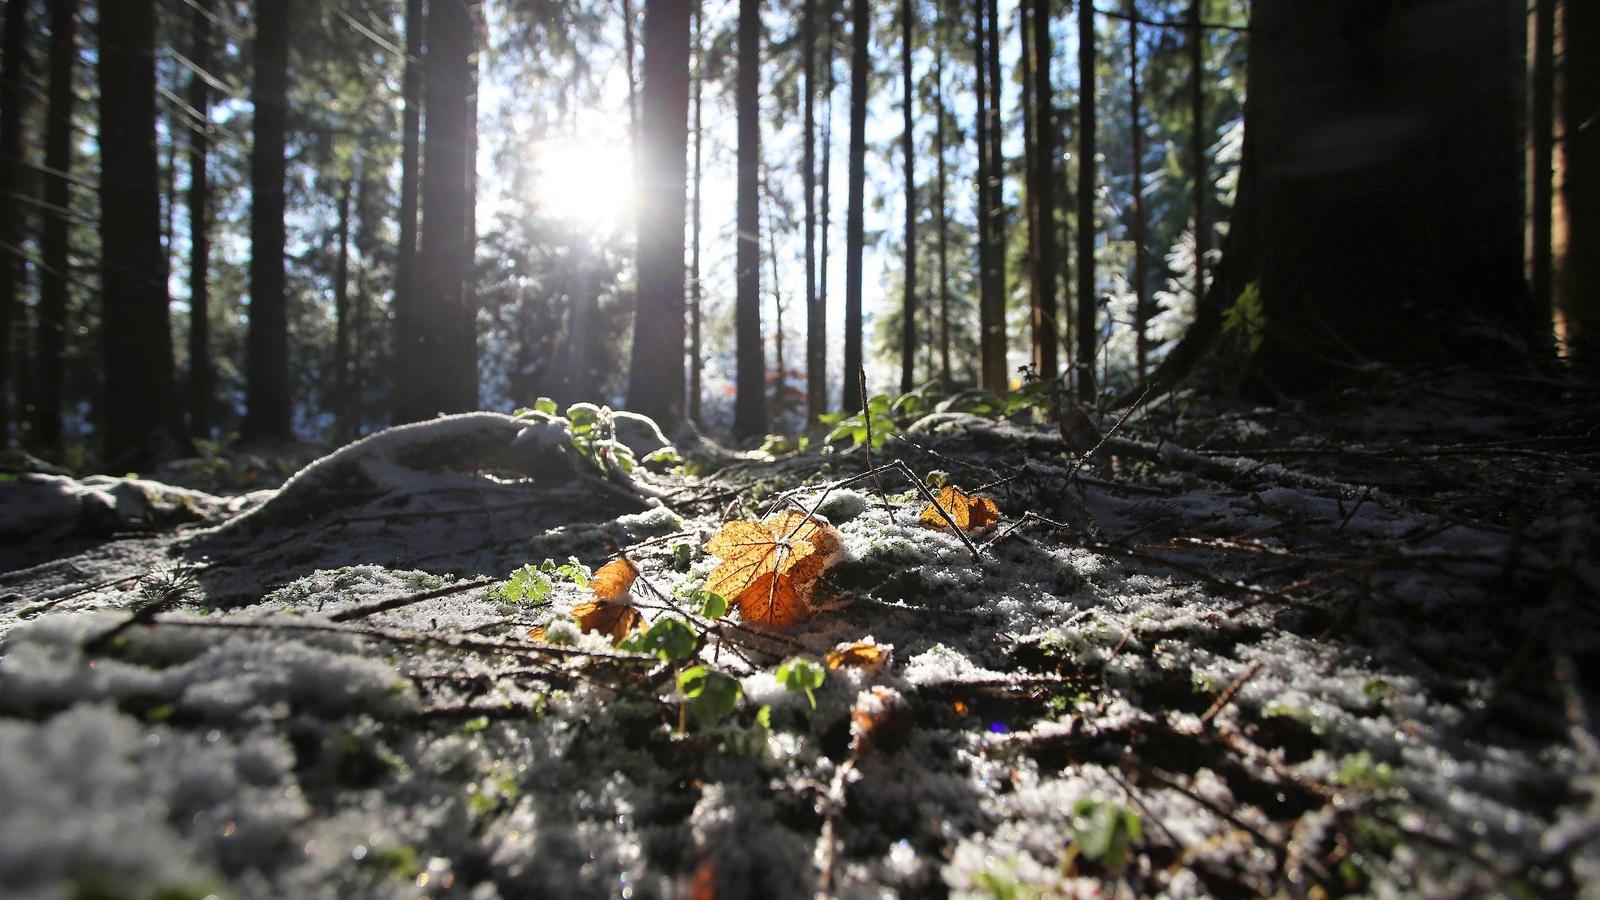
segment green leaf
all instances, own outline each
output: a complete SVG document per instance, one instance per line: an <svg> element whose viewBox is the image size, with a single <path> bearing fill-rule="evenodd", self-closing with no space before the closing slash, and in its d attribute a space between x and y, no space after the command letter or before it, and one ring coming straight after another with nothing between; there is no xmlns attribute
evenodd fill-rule
<svg viewBox="0 0 1600 900"><path fill-rule="evenodd" d="M646 455L640 462L645 465L663 464L669 466L682 465L683 459L673 447L661 447Z"/></svg>
<svg viewBox="0 0 1600 900"><path fill-rule="evenodd" d="M513 573L509 579L498 587L496 592L500 598L509 602L539 604L546 602L551 592L551 585L548 579L542 572L530 565L524 565Z"/></svg>
<svg viewBox="0 0 1600 900"><path fill-rule="evenodd" d="M814 690L822 685L825 679L825 669L813 661L797 658L785 662L776 669L776 680L790 692L805 693L812 709L816 709L816 703Z"/></svg>
<svg viewBox="0 0 1600 900"><path fill-rule="evenodd" d="M554 416L558 414L558 407L555 401L551 398L541 396L534 401L533 410Z"/></svg>
<svg viewBox="0 0 1600 900"><path fill-rule="evenodd" d="M1243 342L1253 354L1259 348L1264 337L1265 315L1258 282L1251 282L1244 289L1235 301L1224 313L1223 324L1224 332L1234 336Z"/></svg>
<svg viewBox="0 0 1600 900"><path fill-rule="evenodd" d="M468 720L463 724L462 729L463 733L471 734L483 731L489 726L490 722L489 718L485 715L481 715Z"/></svg>
<svg viewBox="0 0 1600 900"><path fill-rule="evenodd" d="M715 620L726 614L729 607L727 600L719 594L705 591L696 591L690 601L691 606L695 611L709 619Z"/></svg>
<svg viewBox="0 0 1600 900"><path fill-rule="evenodd" d="M1141 818L1134 812L1114 803L1096 798L1085 798L1074 805L1072 824L1073 840L1086 858L1100 862L1113 872L1120 872L1129 860L1133 844L1139 840L1142 830Z"/></svg>
<svg viewBox="0 0 1600 900"><path fill-rule="evenodd" d="M652 653L668 662L686 659L694 654L698 645L699 635L691 626L681 620L666 618L655 623L646 633L641 646L643 652Z"/></svg>
<svg viewBox="0 0 1600 900"><path fill-rule="evenodd" d="M742 694L742 688L736 679L703 665L691 667L678 675L677 682L678 690L684 695L690 710L702 725L713 725L725 718L732 712Z"/></svg>

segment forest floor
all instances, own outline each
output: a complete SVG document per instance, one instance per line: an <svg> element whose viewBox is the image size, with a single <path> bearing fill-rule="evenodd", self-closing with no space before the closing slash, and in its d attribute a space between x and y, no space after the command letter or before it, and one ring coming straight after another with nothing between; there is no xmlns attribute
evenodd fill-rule
<svg viewBox="0 0 1600 900"><path fill-rule="evenodd" d="M1600 388L1559 374L1407 374L1308 404L1257 409L1177 395L1139 410L1082 466L1054 422L947 410L905 424L871 459L904 465L869 479L866 447L757 460L679 447L695 472L606 469L621 449L593 427L574 445L568 419L477 414L383 432L319 460L278 491L231 495L140 481L19 475L0 487L0 895L12 897L801 896L1593 895L1600 879ZM802 622L768 628L697 593L719 561L703 548L728 520L755 520L788 504L819 511L839 539ZM579 583L619 551L641 571L627 597L649 630L619 647L568 622L601 587ZM907 476L985 490L1001 521L960 534L921 522L928 500Z"/></svg>

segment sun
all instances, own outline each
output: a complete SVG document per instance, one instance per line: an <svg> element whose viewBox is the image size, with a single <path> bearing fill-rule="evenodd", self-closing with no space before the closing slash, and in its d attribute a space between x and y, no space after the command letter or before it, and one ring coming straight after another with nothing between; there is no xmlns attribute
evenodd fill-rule
<svg viewBox="0 0 1600 900"><path fill-rule="evenodd" d="M581 134L552 136L535 144L531 150L535 172L533 184L534 201L546 214L590 231L618 231L632 226L635 202L632 161L627 139L605 140Z"/></svg>

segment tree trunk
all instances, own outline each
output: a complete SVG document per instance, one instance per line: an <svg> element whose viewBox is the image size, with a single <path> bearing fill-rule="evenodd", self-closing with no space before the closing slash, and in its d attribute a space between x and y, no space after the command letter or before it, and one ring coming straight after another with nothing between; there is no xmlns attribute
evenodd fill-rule
<svg viewBox="0 0 1600 900"><path fill-rule="evenodd" d="M393 399L392 420L397 423L410 420L401 410L401 399L415 393L413 382L423 377L421 356L417 349L418 325L416 263L422 98L424 62L423 55L425 24L423 0L406 0L406 59L402 87L404 106L398 234L393 301Z"/></svg>
<svg viewBox="0 0 1600 900"><path fill-rule="evenodd" d="M832 99L835 86L834 56L835 18L835 0L823 0L825 11L825 31L823 40L825 73L823 90L824 110L822 133L822 157L820 170L821 194L819 201L820 228L818 268L818 326L814 335L808 328L808 345L813 345L817 368L816 379L822 386L817 415L827 411L827 324L826 313L828 308L831 218Z"/></svg>
<svg viewBox="0 0 1600 900"><path fill-rule="evenodd" d="M1150 316L1145 248L1146 226L1143 198L1144 191L1143 168L1144 143L1140 75L1139 26L1136 6L1129 0L1129 68L1132 171L1131 233L1134 256L1135 323L1136 335L1136 364L1139 380L1146 376L1148 355L1147 323Z"/></svg>
<svg viewBox="0 0 1600 900"><path fill-rule="evenodd" d="M116 470L143 469L160 460L192 452L174 387L174 367L160 234L159 172L156 151L155 0L102 0L98 9L99 39L98 56L101 174L102 331L104 336L106 389L102 415L106 467Z"/></svg>
<svg viewBox="0 0 1600 900"><path fill-rule="evenodd" d="M356 221L354 242L358 259L351 305L352 363L348 387L351 437L359 437L364 433L367 420L366 393L368 375L371 290L372 273L370 268L376 244L375 233L381 226L383 211L373 209L371 194L373 187L370 160L362 156L356 177L356 194L354 202Z"/></svg>
<svg viewBox="0 0 1600 900"><path fill-rule="evenodd" d="M288 38L291 0L258 0L253 99L255 114L250 168L251 190L251 222L250 301L246 371L246 412L240 435L247 441L284 440L292 438L289 368L289 347L285 260L285 141Z"/></svg>
<svg viewBox="0 0 1600 900"><path fill-rule="evenodd" d="M988 0L987 18L988 114L989 166L991 183L989 192L990 240L993 246L991 257L993 289L990 296L991 309L983 336L982 354L990 373L993 390L1002 395L1008 391L1010 370L1007 360L1006 310L1008 297L1006 255L1006 214L1004 188L1006 175L1003 148L1004 132L1000 67L1000 30L997 0Z"/></svg>
<svg viewBox="0 0 1600 900"><path fill-rule="evenodd" d="M644 29L643 91L644 97L639 166L642 173L637 209L638 297L628 395L630 409L653 417L669 428L684 419L684 246L686 162L690 69L690 34L691 0L655 0L646 6Z"/></svg>
<svg viewBox="0 0 1600 900"><path fill-rule="evenodd" d="M841 408L847 412L858 412L861 408L863 356L862 314L864 221L865 136L869 70L869 0L855 0L852 21L851 95L847 213L845 332Z"/></svg>
<svg viewBox="0 0 1600 900"><path fill-rule="evenodd" d="M1557 0L1531 0L1532 10L1527 31L1529 70L1527 74L1528 100L1527 170L1526 273L1533 303L1540 309L1549 309L1552 301L1552 240L1554 136L1554 36Z"/></svg>
<svg viewBox="0 0 1600 900"><path fill-rule="evenodd" d="M188 406L190 433L199 438L211 437L214 374L211 358L209 319L209 277L210 227L208 154L211 137L210 117L210 88L203 76L191 72L188 88L188 103L201 119L190 132L188 206L190 241L189 280L190 293ZM209 71L213 0L197 0L190 17L191 35L190 59L199 72Z"/></svg>
<svg viewBox="0 0 1600 900"><path fill-rule="evenodd" d="M1192 208L1195 248L1194 271L1194 292L1197 305L1206 292L1206 258L1210 251L1210 227L1206 209L1207 198L1211 192L1208 151L1210 133L1205 120L1205 77L1204 54L1206 38L1201 16L1202 0L1191 0L1190 11L1189 47L1191 72L1190 95L1192 133L1191 138Z"/></svg>
<svg viewBox="0 0 1600 900"><path fill-rule="evenodd" d="M1078 259L1076 380L1079 399L1088 400L1095 396L1095 367L1097 356L1097 300L1095 284L1096 267L1094 258L1095 238L1096 127L1095 12L1092 3L1080 2L1078 27L1080 100L1079 105L1079 137L1077 255Z"/></svg>
<svg viewBox="0 0 1600 900"><path fill-rule="evenodd" d="M939 309L938 330L939 365L941 389L948 393L953 387L950 358L948 235L947 186L947 167L945 149L945 115L943 72L943 4L939 8L939 23L935 30L934 47L935 88L934 93L936 125L935 131L936 191L938 290Z"/></svg>
<svg viewBox="0 0 1600 900"><path fill-rule="evenodd" d="M1520 68L1504 4L1496 0L1432 0L1384 8L1258 0L1252 13L1245 142L1238 197L1221 261L1193 329L1156 372L1155 380L1168 385L1208 350L1221 348L1221 363L1262 393L1323 390L1334 377L1366 370L1373 361L1392 364L1484 364L1544 349L1549 336L1521 278L1521 155L1513 93L1505 89ZM1249 284L1256 284L1260 315L1224 317Z"/></svg>
<svg viewBox="0 0 1600 900"><path fill-rule="evenodd" d="M1019 110L1023 126L1023 154L1024 212L1027 228L1028 248L1024 258L1030 315L1030 347L1034 368L1043 377L1049 377L1038 366L1043 336L1040 326L1043 319L1039 305L1041 293L1037 263L1039 234L1037 192L1039 159L1036 146L1034 85L1030 16L1030 2L1023 0L1017 4L1017 13L1020 78L1019 83Z"/></svg>
<svg viewBox="0 0 1600 900"><path fill-rule="evenodd" d="M50 32L43 196L46 209L40 233L41 267L36 349L37 380L31 430L31 442L47 459L60 460L62 453L65 363L69 300L71 183L73 109L76 99L73 83L76 54L76 0L51 0L49 6Z"/></svg>
<svg viewBox="0 0 1600 900"><path fill-rule="evenodd" d="M816 279L816 165L815 152L816 32L817 0L804 0L800 35L804 89L803 106L803 132L804 248L806 314L807 426L815 426L825 406L826 386L822 356L826 348L817 338L822 332L824 312L818 301Z"/></svg>
<svg viewBox="0 0 1600 900"><path fill-rule="evenodd" d="M427 126L422 139L424 164L420 186L422 223L417 261L416 322L419 328L401 361L402 389L398 405L403 421L423 420L441 412L462 412L476 407L474 360L468 343L474 330L466 295L468 206L473 202L468 178L475 125L471 115L471 95L475 89L471 66L474 32L472 13L465 3L438 1L428 7L425 91Z"/></svg>
<svg viewBox="0 0 1600 900"><path fill-rule="evenodd" d="M694 131L693 160L692 238L690 270L690 312L688 418L697 425L702 424L702 307L703 289L701 279L703 103L704 46L703 41L703 0L695 0L693 44L694 59L693 80L693 127Z"/></svg>
<svg viewBox="0 0 1600 900"><path fill-rule="evenodd" d="M637 159L640 127L640 116L638 98L638 78L635 67L634 13L632 0L621 0L624 47L624 64L627 86L627 97L629 116L629 136L634 151L633 156ZM647 3L647 16L649 4Z"/></svg>
<svg viewBox="0 0 1600 900"><path fill-rule="evenodd" d="M994 360L989 336L994 330L993 318L994 300L992 221L990 192L993 179L990 153L988 104L987 33L985 26L986 0L974 0L974 95L975 170L979 314L980 387L999 392L1005 390L1005 360Z"/></svg>
<svg viewBox="0 0 1600 900"><path fill-rule="evenodd" d="M900 391L907 394L915 388L915 367L917 300L916 196L914 130L914 89L912 63L912 44L914 28L914 9L912 0L901 0L902 31L901 63L903 84L902 115L902 148L905 170L905 279L903 301Z"/></svg>
<svg viewBox="0 0 1600 900"><path fill-rule="evenodd" d="M760 0L739 0L737 67L737 145L736 362L736 392L734 433L741 437L758 436L766 432L765 373L760 294L759 191Z"/></svg>
<svg viewBox="0 0 1600 900"><path fill-rule="evenodd" d="M1052 74L1053 47L1050 33L1051 7L1049 0L1033 0L1034 101L1036 109L1036 183L1029 193L1037 196L1037 268L1040 297L1034 312L1042 319L1035 325L1038 330L1036 366L1041 377L1052 380L1060 371L1058 348L1060 336L1057 324L1059 264L1055 162L1057 157Z"/></svg>
<svg viewBox="0 0 1600 900"><path fill-rule="evenodd" d="M336 226L336 259L334 280L335 319L334 388L333 411L335 418L334 438L337 443L342 444L348 441L352 432L349 399L349 377L351 365L350 343L349 274L350 209L352 186L349 178L340 185Z"/></svg>
<svg viewBox="0 0 1600 900"><path fill-rule="evenodd" d="M20 170L23 157L23 132L26 108L30 103L30 93L26 84L27 47L30 27L27 18L29 3L13 1L7 5L0 41L3 45L3 60L0 64L0 197L4 197L4 210L0 217L0 447L10 442L11 401L8 382L15 368L13 325L18 309L18 290L23 266L22 245L22 211L19 201L21 183Z"/></svg>
<svg viewBox="0 0 1600 900"><path fill-rule="evenodd" d="M766 209L768 256L771 272L771 289L774 308L774 371L771 386L769 417L780 431L784 429L784 408L785 404L787 372L785 348L786 336L784 323L785 301L781 290L776 233L777 229L773 221L770 180L764 177L763 182L767 187L767 198Z"/></svg>
<svg viewBox="0 0 1600 900"><path fill-rule="evenodd" d="M1584 0L1563 0L1561 31L1565 61L1562 83L1561 204L1563 215L1560 301L1569 353L1592 370L1600 370L1600 114L1600 67L1594 63L1600 59L1600 6Z"/></svg>

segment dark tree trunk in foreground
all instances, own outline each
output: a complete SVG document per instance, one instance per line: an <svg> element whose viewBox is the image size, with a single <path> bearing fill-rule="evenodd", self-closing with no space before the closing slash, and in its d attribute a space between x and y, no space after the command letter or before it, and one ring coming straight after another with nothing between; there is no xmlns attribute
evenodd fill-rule
<svg viewBox="0 0 1600 900"><path fill-rule="evenodd" d="M868 0L855 0L853 13L848 191L847 202L845 332L841 408L848 412L858 412L861 408L863 354L862 315L864 221L865 134L869 70L869 31L870 13Z"/></svg>
<svg viewBox="0 0 1600 900"><path fill-rule="evenodd" d="M1428 0L1382 11L1341 4L1306 4L1289 0L1258 0L1252 12L1244 156L1237 202L1221 262L1193 329L1154 376L1168 386L1205 352L1222 344L1223 362L1259 390L1288 392L1316 390L1371 363L1482 363L1519 356L1548 344L1521 275L1520 144L1513 93L1505 89L1521 65L1500 0ZM1225 324L1225 314L1252 282L1259 286L1260 327L1248 326L1242 309Z"/></svg>
<svg viewBox="0 0 1600 900"><path fill-rule="evenodd" d="M25 79L29 25L27 21L28 3L13 0L7 6L0 36L4 55L0 65L0 196L3 200L3 211L0 215L0 445L6 444L10 438L11 408L8 382L15 368L12 326L16 316L18 287L23 261L21 253L22 209L19 199L24 115L29 95Z"/></svg>
<svg viewBox="0 0 1600 900"><path fill-rule="evenodd" d="M760 0L739 0L736 124L737 136L736 371L735 434L744 437L763 435L767 428L764 387L765 372L760 299L759 176Z"/></svg>
<svg viewBox="0 0 1600 900"><path fill-rule="evenodd" d="M818 300L816 277L816 160L815 156L816 36L817 0L804 0L800 37L804 88L803 107L803 135L804 245L806 322L807 426L816 425L818 416L825 408L826 386L823 359L825 347L821 340L824 312Z"/></svg>
<svg viewBox="0 0 1600 900"><path fill-rule="evenodd" d="M474 40L473 16L466 3L437 0L428 6L425 89L427 114L420 190L422 223L416 268L415 321L418 329L399 354L397 405L402 421L416 421L444 413L467 411L477 406L473 316L467 300L469 206L472 202L470 170L475 122L471 114L475 80L471 63Z"/></svg>
<svg viewBox="0 0 1600 900"><path fill-rule="evenodd" d="M974 0L974 57L975 109L974 115L977 248L979 303L979 345L980 355L979 386L995 392L1002 392L1007 384L1003 353L996 359L989 336L995 329L993 321L996 305L994 272L996 265L993 259L995 244L992 238L991 193L994 182L993 163L990 156L988 71L987 60L986 0Z"/></svg>
<svg viewBox="0 0 1600 900"><path fill-rule="evenodd" d="M42 176L45 211L40 232L40 287L35 354L37 373L30 441L49 459L60 459L62 452L65 362L70 283L68 275L70 266L69 218L60 212L71 209L72 119L76 97L73 88L74 62L77 54L75 25L77 0L51 0L47 111L45 125L45 171Z"/></svg>
<svg viewBox="0 0 1600 900"><path fill-rule="evenodd" d="M1532 14L1528 19L1527 36L1529 63L1528 67L1527 202L1527 275L1532 302L1542 309L1550 308L1553 296L1552 287L1553 268L1552 253L1554 135L1554 38L1557 0L1532 0Z"/></svg>
<svg viewBox="0 0 1600 900"><path fill-rule="evenodd" d="M913 105L914 93L912 62L912 45L914 26L914 7L911 0L901 0L902 32L901 63L903 84L902 111L902 152L904 160L905 194L905 277L903 302L900 393L909 393L915 386L914 363L917 340L916 191Z"/></svg>
<svg viewBox="0 0 1600 900"><path fill-rule="evenodd" d="M115 469L137 469L191 451L175 386L164 260L161 244L159 178L156 150L155 4L153 0L102 0L99 6L98 72L100 87L102 330L104 335L106 383L102 435L106 466Z"/></svg>
<svg viewBox="0 0 1600 900"><path fill-rule="evenodd" d="M1095 395L1095 369L1097 357L1097 298L1095 293L1096 271L1094 256L1095 236L1096 129L1095 10L1091 3L1079 2L1079 119L1077 256L1078 260L1076 382L1080 399L1088 400Z"/></svg>
<svg viewBox="0 0 1600 900"><path fill-rule="evenodd" d="M213 400L213 365L211 359L209 320L209 279L210 227L208 157L211 130L209 126L210 88L203 76L191 72L188 88L188 103L203 121L194 123L189 136L190 181L187 193L190 241L189 277L190 305L188 403L190 433L197 437L208 438L212 432L211 411ZM200 72L208 71L210 66L211 18L212 0L197 0L190 15L191 35L190 59Z"/></svg>
<svg viewBox="0 0 1600 900"><path fill-rule="evenodd" d="M688 123L691 0L653 0L646 8L643 38L643 102L639 160L641 175L637 214L638 298L628 396L630 408L671 426L684 420L684 244L687 131Z"/></svg>
<svg viewBox="0 0 1600 900"><path fill-rule="evenodd" d="M1009 390L1009 367L1007 361L1006 307L1008 298L1006 256L1005 165L1003 151L1003 128L1000 53L1000 30L997 0L988 0L986 23L987 80L988 98L986 109L988 121L989 204L990 278L992 282L983 323L980 347L984 371L991 390L1003 395Z"/></svg>
<svg viewBox="0 0 1600 900"><path fill-rule="evenodd" d="M256 6L255 81L252 93L254 108L254 136L250 167L251 193L251 223L250 300L246 371L246 412L240 435L246 440L291 439L289 347L285 259L285 151L287 60L291 0L258 0Z"/></svg>
<svg viewBox="0 0 1600 900"><path fill-rule="evenodd" d="M1035 309L1035 364L1040 378L1054 379L1059 372L1057 310L1057 289L1059 268L1055 161L1058 155L1055 142L1057 130L1054 115L1054 95L1051 70L1053 51L1050 33L1051 7L1049 0L1033 0L1032 53L1033 57L1034 103L1036 108L1035 141L1035 183L1029 191L1037 200L1037 239L1035 247L1039 295Z"/></svg>
<svg viewBox="0 0 1600 900"><path fill-rule="evenodd" d="M408 375L407 369L419 364L415 347L418 331L417 319L416 260L423 70L424 64L423 53L425 25L423 0L406 0L406 59L402 86L404 105L398 235L393 302L394 399L393 420L397 422L407 421L400 408L400 395L411 391L409 379L417 376L413 367Z"/></svg>
<svg viewBox="0 0 1600 900"><path fill-rule="evenodd" d="M1560 297L1568 346L1573 355L1593 370L1600 370L1600 115L1600 64L1600 3L1569 0L1563 6L1564 70L1561 113L1563 125L1561 151L1563 178L1562 205L1564 226Z"/></svg>
<svg viewBox="0 0 1600 900"><path fill-rule="evenodd" d="M690 329L688 353L688 418L697 425L702 423L702 310L701 257L703 169L702 164L703 134L703 71L704 67L703 18L703 0L695 0L694 17L693 121L694 141L693 148L691 249L689 277L690 291Z"/></svg>
<svg viewBox="0 0 1600 900"><path fill-rule="evenodd" d="M1208 155L1210 133L1205 119L1205 77L1204 54L1206 37L1202 25L1201 10L1202 0L1191 0L1189 15L1190 97L1191 134L1190 163L1192 174L1192 210L1195 246L1194 273L1194 292L1197 304L1206 292L1206 258L1210 250L1210 228L1206 207L1207 199L1211 192Z"/></svg>

